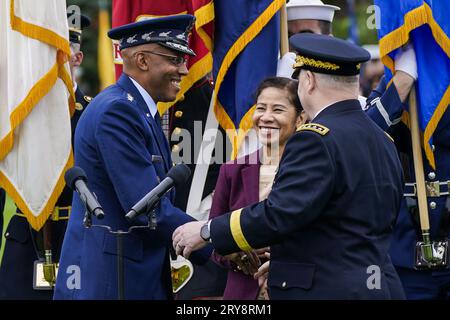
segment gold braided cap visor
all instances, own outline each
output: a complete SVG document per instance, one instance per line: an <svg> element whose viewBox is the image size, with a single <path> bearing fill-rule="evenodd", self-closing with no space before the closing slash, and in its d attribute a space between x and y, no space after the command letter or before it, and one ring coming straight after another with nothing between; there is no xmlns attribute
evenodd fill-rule
<svg viewBox="0 0 450 320"><path fill-rule="evenodd" d="M294 69L302 69L309 70L313 72L328 74L341 75L355 75L359 74L361 63L356 64L352 63L346 63L338 64L334 62L328 61L324 61L310 57L305 56L297 54L296 61L293 66ZM298 70L296 70L295 74L298 74Z"/></svg>

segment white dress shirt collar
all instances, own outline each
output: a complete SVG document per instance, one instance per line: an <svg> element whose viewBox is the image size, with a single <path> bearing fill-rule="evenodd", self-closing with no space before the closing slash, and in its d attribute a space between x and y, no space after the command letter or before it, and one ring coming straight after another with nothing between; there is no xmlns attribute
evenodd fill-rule
<svg viewBox="0 0 450 320"><path fill-rule="evenodd" d="M148 92L136 81L132 78L133 77L128 76L140 93L142 97L146 103L150 112L150 113L152 116L154 118L157 111L157 107L156 104Z"/></svg>

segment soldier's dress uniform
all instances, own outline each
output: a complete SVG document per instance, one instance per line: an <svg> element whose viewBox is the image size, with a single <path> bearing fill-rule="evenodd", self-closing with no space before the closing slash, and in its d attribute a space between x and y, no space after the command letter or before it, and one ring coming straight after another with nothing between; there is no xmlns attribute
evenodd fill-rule
<svg viewBox="0 0 450 320"><path fill-rule="evenodd" d="M163 133L155 103L150 95L124 72L117 83L104 90L93 99L89 108L80 119L75 136L75 161L87 174L89 187L96 195L105 212L104 220L93 219L93 224L109 225L112 230L127 230L132 225L147 225L146 215L139 216L133 224L125 219L125 213L161 181L172 166L169 144ZM98 227L84 228L83 221L85 208L78 195L74 195L73 208L64 240L54 299L118 299L117 268L117 238L104 229ZM124 299L172 299L172 291L169 260L170 237L176 227L194 219L172 205L175 193L171 191L168 196L163 197L156 211L157 221L156 230L137 230L123 236L124 272ZM194 54L187 44L187 33L194 17L188 14L142 21L112 29L108 34L112 39L120 39L122 49L132 46L153 42L187 54ZM69 286L73 278L73 266L79 266L79 285ZM211 247L199 252L199 259L205 261L210 257ZM160 32L171 36L161 37Z"/></svg>
<svg viewBox="0 0 450 320"><path fill-rule="evenodd" d="M418 239L422 241L420 230L416 196L414 187L415 179L410 132L408 128L401 120L405 107L401 102L394 84L387 88L384 77L375 91L369 96L367 113L381 128L389 133L394 138L402 163L406 182L404 192L404 197L396 226L395 227L390 250L392 261L398 272L408 299L425 299L450 298L450 269L436 270L414 270L415 264L415 246ZM436 166L436 170L432 169L423 153L425 179L435 191L434 195L428 194L427 199L430 222L431 240L445 240L449 238L450 220L450 199L449 195L450 183L450 112L447 108L433 135L433 146Z"/></svg>
<svg viewBox="0 0 450 320"><path fill-rule="evenodd" d="M170 126L171 138L169 142L172 152L179 155L191 169L192 173L194 172L200 147L200 143L194 143L194 139L202 139L208 114L210 102L212 95L212 83L206 76L197 82L185 93L184 98L169 109L170 115ZM194 269L193 276L185 286L177 293L176 298L184 300L222 296L225 288L227 271L211 261L209 261L203 265L193 264ZM201 199L206 202L205 198L209 197L212 201L212 196L220 170L220 163L214 163L209 166L202 197ZM186 210L188 200L192 182L193 173L182 189L178 189L174 205L182 210ZM183 152L179 146L182 141L182 130L189 132L191 141L190 154L190 158L185 158ZM218 150L215 152L222 152L223 156L222 163L226 162L226 143L229 143L224 130L219 127L216 146L223 146L223 150Z"/></svg>
<svg viewBox="0 0 450 320"><path fill-rule="evenodd" d="M0 299L44 299L48 300L52 299L53 294L53 290L37 290L33 289L34 261L44 259L43 236L42 231L38 232L33 229L18 208L16 213L11 219L4 234L5 238L5 248L0 267ZM58 199L52 215L49 219L51 234L51 239L53 258L54 262L58 262L59 260L64 235L71 209L72 197L72 192L66 185L62 193ZM79 86L75 92L76 98L76 107L75 112L71 120L72 132L72 137L79 118L89 104L91 97L84 95Z"/></svg>
<svg viewBox="0 0 450 320"><path fill-rule="evenodd" d="M34 262L38 260L44 260L44 237L42 228L39 232L33 229L19 209L17 209L15 214L11 219L5 232L5 248L0 267L0 299L41 299L50 300L53 296L53 290L37 290L33 288L34 268ZM49 231L48 235L51 239L52 258L54 262L58 262L59 260L63 239L71 209L72 197L72 191L66 186L65 186L46 225ZM75 94L76 101L75 106L75 110L71 120L72 144L75 131L79 118L88 105L92 98L84 94L78 85L76 85ZM77 14L72 18L79 19L79 27L70 28L69 35L70 42L80 44L82 29L90 26L90 19L86 16ZM70 21L71 17L68 13L68 18Z"/></svg>
<svg viewBox="0 0 450 320"><path fill-rule="evenodd" d="M175 153L179 152L183 160L187 159L186 163L193 172L201 143L194 144L194 139L200 138L201 142L201 136L204 132L204 127L209 110L209 106L212 94L212 84L210 80L205 77L196 83L185 93L184 98L169 109L170 115L170 129L171 135L170 144L171 150ZM220 164L213 164L209 167L202 198L202 200L213 192L220 168ZM189 132L191 139L190 158L183 158L183 152L180 148L179 144L183 142L180 134L183 130ZM185 209L187 205L191 183L191 178L186 184L185 192L177 192L177 198L174 204L180 208ZM221 135L226 136L225 132L219 128Z"/></svg>
<svg viewBox="0 0 450 320"><path fill-rule="evenodd" d="M389 282L385 272L393 268L388 258L390 238L401 201L403 184L401 166L393 142L361 109L359 101L355 99L342 101L332 104L319 113L310 124L303 125L289 140L284 151L271 193L266 201L233 212L211 220L210 231L213 245L220 255L271 245L271 258L268 282L270 299L389 299L394 289L402 291L399 280ZM359 74L358 64L369 59L369 54L361 48L342 40L323 35L299 34L290 38L290 42L298 52L295 66L316 72L346 75ZM377 269L380 282L380 286L371 287L369 276Z"/></svg>

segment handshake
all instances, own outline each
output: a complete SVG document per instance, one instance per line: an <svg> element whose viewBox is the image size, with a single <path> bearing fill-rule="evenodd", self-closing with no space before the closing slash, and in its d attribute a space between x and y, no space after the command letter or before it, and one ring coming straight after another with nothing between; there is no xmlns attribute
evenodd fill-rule
<svg viewBox="0 0 450 320"><path fill-rule="evenodd" d="M222 258L229 262L231 267L234 272L241 272L252 277L257 280L260 288L259 297L265 300L269 299L267 288L267 281L269 269L270 259L270 247L265 247L267 248L263 248L251 251L234 253L226 256ZM218 254L215 254L217 259Z"/></svg>
<svg viewBox="0 0 450 320"><path fill-rule="evenodd" d="M244 252L233 253L222 257L227 260L230 264L233 271L237 272L241 272L248 275L254 276L259 273L259 268L263 265L262 261L268 262L267 261L270 257L270 247Z"/></svg>
<svg viewBox="0 0 450 320"><path fill-rule="evenodd" d="M229 265L234 272L241 272L247 275L253 276L258 282L261 288L262 293L266 292L267 282L267 278L269 269L270 249L268 247L251 251L234 253L224 256L220 256L214 252L213 254L216 259ZM186 258L188 258L192 252L200 249L209 243L200 236L200 231L205 222L203 221L196 221L187 223L177 228L174 232L172 236L173 247L177 255L181 255ZM265 259L266 261L262 263Z"/></svg>

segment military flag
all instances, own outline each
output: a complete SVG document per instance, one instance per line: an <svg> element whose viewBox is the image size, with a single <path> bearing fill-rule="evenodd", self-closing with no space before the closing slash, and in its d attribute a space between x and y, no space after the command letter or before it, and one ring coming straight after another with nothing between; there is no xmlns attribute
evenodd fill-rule
<svg viewBox="0 0 450 320"><path fill-rule="evenodd" d="M100 83L100 90L102 90L115 82L114 74L113 53L110 40L107 35L110 28L110 17L109 12L107 6L106 0L99 0L99 8L98 31L98 72Z"/></svg>
<svg viewBox="0 0 450 320"><path fill-rule="evenodd" d="M214 4L215 8L215 32L214 37L213 72L215 83L213 99L215 114L220 125L225 129L233 145L232 159L237 156L239 147L248 131L252 126L251 118L254 110L254 94L260 82L265 78L276 74L279 45L280 31L279 10L285 2L284 0L216 0Z"/></svg>
<svg viewBox="0 0 450 320"><path fill-rule="evenodd" d="M408 0L398 1L376 0L374 4L378 6L380 21L376 24L380 26L379 32L380 56L387 69L388 81L394 71L394 57L397 50L409 41L413 43L416 55L418 70L418 79L416 83L419 128L423 134L423 145L427 159L431 166L435 169L435 162L432 149L433 135L439 122L447 111L450 100L450 20L448 16L448 0ZM407 122L406 116L403 121Z"/></svg>
<svg viewBox="0 0 450 320"><path fill-rule="evenodd" d="M360 42L359 39L360 38L358 25L356 11L356 1L354 0L347 0L347 6L349 23L348 34L348 40L354 43L359 45Z"/></svg>
<svg viewBox="0 0 450 320"><path fill-rule="evenodd" d="M67 61L70 57L69 34L66 13L66 2L59 0L6 0L1 2L0 19L0 93L0 183L25 215L32 227L37 230L41 228L51 213L64 185L64 172L72 163L70 114L74 109L74 95Z"/></svg>
<svg viewBox="0 0 450 320"><path fill-rule="evenodd" d="M137 21L165 16L180 14L193 14L196 18L195 26L189 39L189 46L196 52L196 57L189 57L187 66L189 70L189 74L183 78L180 85L181 89L177 95L176 100L172 102L162 103L158 103L158 109L161 115L169 108L182 98L192 85L206 75L212 70L212 42L214 11L213 0L155 0L151 1L145 0L113 0L112 19L112 26L115 27ZM114 62L116 65L116 77L120 77L122 66L122 60L120 54L118 43L114 43Z"/></svg>

